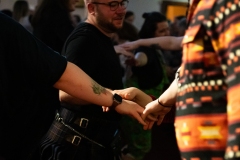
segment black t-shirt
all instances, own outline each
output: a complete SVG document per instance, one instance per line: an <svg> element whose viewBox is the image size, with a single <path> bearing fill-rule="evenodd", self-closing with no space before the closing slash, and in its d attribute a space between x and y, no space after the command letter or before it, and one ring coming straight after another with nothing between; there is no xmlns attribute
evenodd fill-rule
<svg viewBox="0 0 240 160"><path fill-rule="evenodd" d="M142 52L146 54L148 60L146 65L145 65L141 67L132 67L133 73L136 77L137 75L138 82L140 89L150 89L160 84L163 78L163 68L159 58L161 58L159 54L155 49L148 47L141 47L136 50L136 54L138 52Z"/></svg>
<svg viewBox="0 0 240 160"><path fill-rule="evenodd" d="M72 62L78 66L88 74L92 78L98 83L103 86L107 88L114 89L123 89L122 78L122 72L120 64L119 59L114 49L111 39L98 30L96 27L88 23L82 22L78 26L69 37L66 42L63 49L62 55L66 57L68 61ZM114 111L107 112L107 113L103 112L101 106L91 105L86 105L76 108L81 110L81 112L86 112L91 114L102 119L115 120L119 119L119 114Z"/></svg>
<svg viewBox="0 0 240 160"><path fill-rule="evenodd" d="M33 36L19 24L10 18L0 13L0 157L2 156L8 159L25 160L29 159L31 153L51 124L49 122L53 119L56 108L59 104L58 91L52 87L62 75L66 67L67 63L66 59L45 45Z"/></svg>

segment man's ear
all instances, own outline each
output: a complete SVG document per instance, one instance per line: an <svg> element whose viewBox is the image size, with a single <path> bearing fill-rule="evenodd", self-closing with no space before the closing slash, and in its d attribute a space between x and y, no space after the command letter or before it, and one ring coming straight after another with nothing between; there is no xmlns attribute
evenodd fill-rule
<svg viewBox="0 0 240 160"><path fill-rule="evenodd" d="M88 13L92 15L96 14L95 13L95 5L91 3L88 3L87 5Z"/></svg>

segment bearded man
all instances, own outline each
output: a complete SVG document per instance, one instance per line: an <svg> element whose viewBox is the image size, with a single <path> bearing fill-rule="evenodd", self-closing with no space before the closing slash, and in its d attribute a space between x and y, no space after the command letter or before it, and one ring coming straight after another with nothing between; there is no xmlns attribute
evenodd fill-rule
<svg viewBox="0 0 240 160"><path fill-rule="evenodd" d="M121 116L116 111L112 110L108 112L103 112L101 107L82 101L71 96L64 92L60 92L60 98L62 103L62 107L59 111L57 115L61 117L66 124L63 124L55 120L46 136L42 142L41 147L41 153L42 159L53 159L64 160L68 159L75 160L113 160L116 155L114 155L113 149L115 145L116 135L118 128L118 124ZM78 66L101 85L111 89L119 89L123 88L122 79L122 70L120 66L119 59L115 51L111 40L112 34L122 27L123 22L126 12L126 8L128 4L128 0L85 0L85 5L88 12L87 18L84 22L80 23L68 38L63 48L62 55L66 57L68 61L72 62ZM121 102L121 96L115 95L114 100L117 104Z"/></svg>

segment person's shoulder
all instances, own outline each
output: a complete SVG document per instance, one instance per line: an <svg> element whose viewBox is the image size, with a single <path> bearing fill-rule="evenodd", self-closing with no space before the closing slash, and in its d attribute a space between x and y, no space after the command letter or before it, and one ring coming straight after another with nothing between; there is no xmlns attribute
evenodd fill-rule
<svg viewBox="0 0 240 160"><path fill-rule="evenodd" d="M73 39L78 38L84 38L84 37L88 39L92 39L93 41L97 39L98 37L98 35L96 29L93 25L90 24L85 22L81 22L74 30L69 37L72 39L73 37Z"/></svg>
<svg viewBox="0 0 240 160"><path fill-rule="evenodd" d="M4 37L4 35L8 35L8 36L12 35L16 37L17 37L16 35L22 34L24 33L24 29L23 26L11 18L1 13L0 14L0 20L1 24L0 27L0 31L1 37Z"/></svg>
<svg viewBox="0 0 240 160"><path fill-rule="evenodd" d="M73 34L79 34L87 32L85 31L89 31L89 29L88 24L84 22L80 22L76 27L73 32Z"/></svg>
<svg viewBox="0 0 240 160"><path fill-rule="evenodd" d="M80 22L78 26L76 27L75 31L78 32L89 32L87 33L95 32L97 29L95 26L89 23L84 22Z"/></svg>
<svg viewBox="0 0 240 160"><path fill-rule="evenodd" d="M13 19L0 12L0 19L1 23L0 27L3 27L7 25L12 24L15 22Z"/></svg>

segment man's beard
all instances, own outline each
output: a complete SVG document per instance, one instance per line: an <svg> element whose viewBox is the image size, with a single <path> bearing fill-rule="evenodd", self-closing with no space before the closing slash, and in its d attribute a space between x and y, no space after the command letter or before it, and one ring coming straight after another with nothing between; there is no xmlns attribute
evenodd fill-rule
<svg viewBox="0 0 240 160"><path fill-rule="evenodd" d="M122 24L119 28L117 27L113 24L105 20L104 16L103 15L99 10L98 12L98 16L97 14L96 20L99 26L106 31L113 33L114 33L121 29L122 28Z"/></svg>

